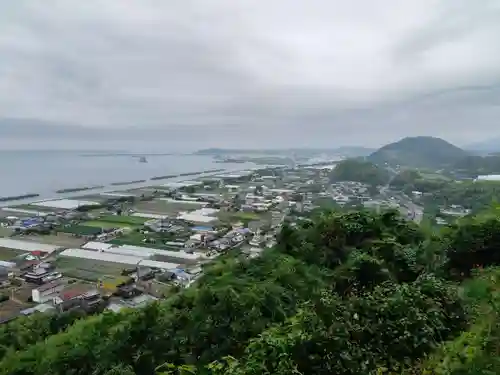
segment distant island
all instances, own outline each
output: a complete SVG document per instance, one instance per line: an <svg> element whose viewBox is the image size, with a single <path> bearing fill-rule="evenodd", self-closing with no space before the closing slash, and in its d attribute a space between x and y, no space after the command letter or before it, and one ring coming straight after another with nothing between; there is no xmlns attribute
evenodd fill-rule
<svg viewBox="0 0 500 375"><path fill-rule="evenodd" d="M316 149L312 148L299 148L277 149L236 149L214 148L202 149L195 152L195 155L225 156L244 155L252 156L257 155L287 156L294 155L306 157L312 157L326 154L327 155L340 155L349 157L366 156L376 150L360 146L343 146L336 148L320 148Z"/></svg>

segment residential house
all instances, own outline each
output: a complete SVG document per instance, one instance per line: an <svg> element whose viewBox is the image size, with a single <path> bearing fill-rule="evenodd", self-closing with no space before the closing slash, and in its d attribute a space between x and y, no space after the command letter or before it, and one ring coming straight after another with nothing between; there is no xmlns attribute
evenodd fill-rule
<svg viewBox="0 0 500 375"><path fill-rule="evenodd" d="M55 294L63 291L66 285L57 281L53 281L55 282L48 283L40 286L40 287L32 289L32 298L33 302L40 303L44 303L53 299Z"/></svg>
<svg viewBox="0 0 500 375"><path fill-rule="evenodd" d="M64 289L57 295L53 298L53 302L56 307L61 311L66 311L75 308L82 308L90 310L94 309L101 301L100 293L88 285L76 285L74 286L70 286Z"/></svg>

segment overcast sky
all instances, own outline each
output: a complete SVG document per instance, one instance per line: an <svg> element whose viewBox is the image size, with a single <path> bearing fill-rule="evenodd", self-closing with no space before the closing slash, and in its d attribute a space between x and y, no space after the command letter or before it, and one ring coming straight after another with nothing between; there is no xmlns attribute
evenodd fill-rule
<svg viewBox="0 0 500 375"><path fill-rule="evenodd" d="M80 125L97 128L114 128L126 133L126 127L159 128L170 142L189 145L248 147L331 146L358 144L374 146L409 135L436 135L461 144L500 135L500 0L300 0L188 0L176 1L154 0L2 0L0 7L0 117L34 119L61 123L68 127Z"/></svg>

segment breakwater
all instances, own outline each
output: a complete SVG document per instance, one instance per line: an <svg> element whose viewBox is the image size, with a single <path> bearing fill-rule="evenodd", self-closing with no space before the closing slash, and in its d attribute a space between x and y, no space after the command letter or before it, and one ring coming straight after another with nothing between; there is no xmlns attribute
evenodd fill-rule
<svg viewBox="0 0 500 375"><path fill-rule="evenodd" d="M38 194L24 194L24 195L2 197L0 197L0 202L6 202L20 200L34 198L41 196Z"/></svg>

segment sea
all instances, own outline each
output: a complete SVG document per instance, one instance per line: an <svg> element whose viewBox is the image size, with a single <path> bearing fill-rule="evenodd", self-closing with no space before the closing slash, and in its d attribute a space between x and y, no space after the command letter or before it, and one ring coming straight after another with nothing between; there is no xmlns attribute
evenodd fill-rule
<svg viewBox="0 0 500 375"><path fill-rule="evenodd" d="M104 156L88 156L97 154L95 149L90 152L80 151L52 151L0 150L0 197L12 196L35 193L40 194L40 198L49 198L57 196L55 191L59 189L103 185L107 185L112 183L146 179L156 176L193 172L215 169L224 169L232 171L255 167L252 163L241 164L237 163L215 163L211 156L205 156L189 154L155 155L146 156L148 163L140 163L138 157L129 155L112 154ZM119 187L114 186L111 190L116 190L130 188L129 186Z"/></svg>

